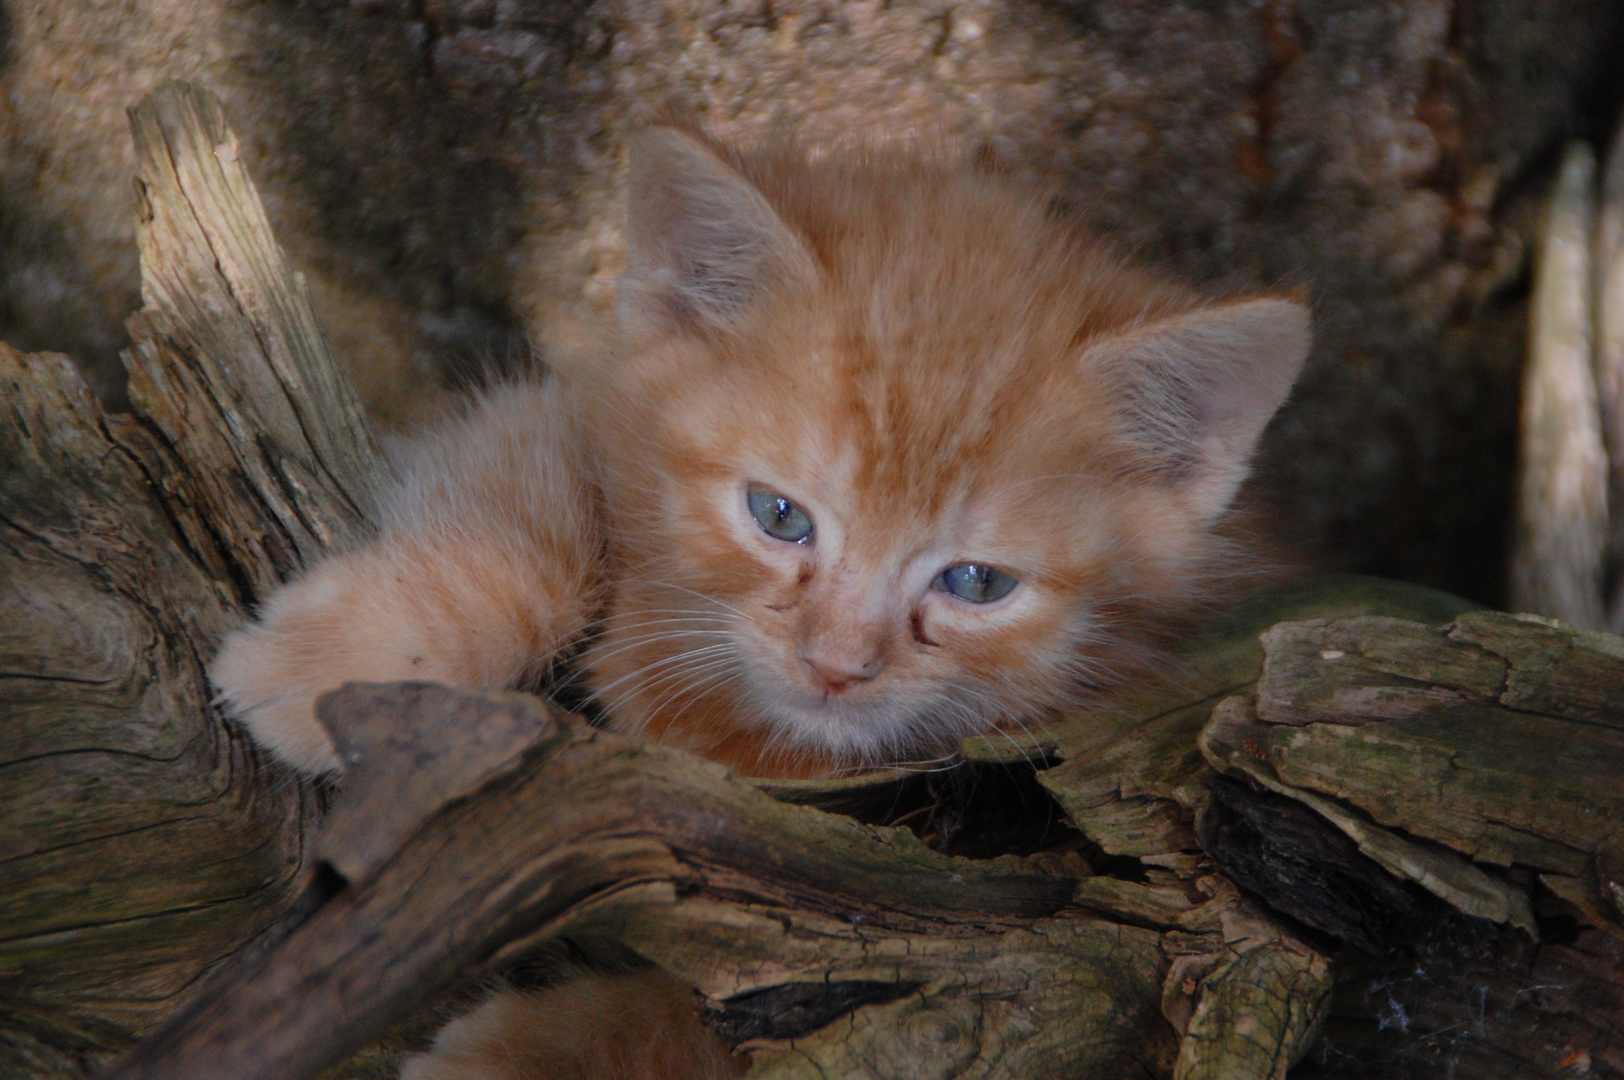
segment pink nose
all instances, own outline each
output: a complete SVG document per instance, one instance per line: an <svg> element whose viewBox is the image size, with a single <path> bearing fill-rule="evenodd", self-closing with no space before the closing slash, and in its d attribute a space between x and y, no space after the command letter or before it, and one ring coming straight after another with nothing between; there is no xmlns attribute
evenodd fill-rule
<svg viewBox="0 0 1624 1080"><path fill-rule="evenodd" d="M877 657L871 657L867 660L826 654L812 655L802 652L800 658L810 671L816 684L825 691L837 693L856 683L868 681L876 677L883 667L883 661Z"/></svg>

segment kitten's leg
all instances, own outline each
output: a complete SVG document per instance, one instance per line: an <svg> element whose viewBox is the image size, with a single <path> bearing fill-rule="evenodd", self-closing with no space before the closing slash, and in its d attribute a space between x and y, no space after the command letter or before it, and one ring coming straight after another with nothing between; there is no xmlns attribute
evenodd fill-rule
<svg viewBox="0 0 1624 1080"><path fill-rule="evenodd" d="M555 382L500 386L460 417L416 441L402 479L383 500L384 531L373 545L327 559L268 599L257 622L228 635L209 672L229 709L246 723L256 741L306 773L330 771L338 764L329 739L312 714L316 696L347 681L426 680L473 688L501 688L539 674L583 629L594 614L599 545L588 495Z"/></svg>
<svg viewBox="0 0 1624 1080"><path fill-rule="evenodd" d="M408 1060L400 1074L401 1080L734 1080L748 1062L733 1057L724 1043L699 1023L689 989L657 969L615 975L588 973L543 991L501 993L439 1031L430 1052Z"/></svg>

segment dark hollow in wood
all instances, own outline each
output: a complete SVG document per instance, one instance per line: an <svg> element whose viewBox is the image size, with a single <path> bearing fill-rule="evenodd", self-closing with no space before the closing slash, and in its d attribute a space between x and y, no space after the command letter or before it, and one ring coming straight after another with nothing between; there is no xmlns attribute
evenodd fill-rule
<svg viewBox="0 0 1624 1080"><path fill-rule="evenodd" d="M917 991L920 985L916 982L884 982L872 980L840 980L820 983L791 983L758 989L725 999L720 1005L703 1009L701 1014L704 1022L723 1039L735 1045L754 1039L793 1039L812 1033L865 1005L884 1005Z"/></svg>
<svg viewBox="0 0 1624 1080"><path fill-rule="evenodd" d="M1215 801L1201 817L1198 832L1204 848L1228 877L1277 912L1349 946L1375 956L1388 956L1397 949L1447 962L1481 961L1493 955L1500 942L1494 923L1467 916L1412 883L1399 881L1362 853L1351 839L1301 804L1239 780L1218 776L1207 780Z"/></svg>

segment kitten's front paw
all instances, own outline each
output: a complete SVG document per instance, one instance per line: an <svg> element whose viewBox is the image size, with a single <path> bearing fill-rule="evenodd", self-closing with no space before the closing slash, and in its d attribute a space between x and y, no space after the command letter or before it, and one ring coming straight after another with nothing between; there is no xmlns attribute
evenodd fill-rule
<svg viewBox="0 0 1624 1080"><path fill-rule="evenodd" d="M321 664L301 663L305 650L297 639L285 631L255 623L228 634L210 669L210 676L228 713L244 724L255 743L304 774L313 775L337 772L341 765L329 735L315 717L314 704L318 695L341 684L344 680L335 673L323 672Z"/></svg>

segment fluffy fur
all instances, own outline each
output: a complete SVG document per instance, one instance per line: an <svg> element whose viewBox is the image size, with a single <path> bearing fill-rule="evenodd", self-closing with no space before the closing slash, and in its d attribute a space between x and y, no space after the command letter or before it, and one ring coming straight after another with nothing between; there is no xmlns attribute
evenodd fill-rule
<svg viewBox="0 0 1624 1080"><path fill-rule="evenodd" d="M787 776L943 755L966 735L1066 706L1141 661L1158 625L1211 593L1241 562L1218 533L1262 429L1288 393L1309 345L1306 309L1286 297L1214 300L1124 265L1032 194L984 172L877 154L809 159L788 151L739 156L682 130L651 129L634 144L628 195L628 257L617 327L543 381L498 387L416 446L375 544L323 562L266 602L258 622L229 637L211 671L224 699L264 746L307 773L338 767L311 707L316 695L347 680L431 679L478 688L533 684L569 648L613 727L689 747L751 773ZM773 537L751 515L751 487L786 497L808 515L815 531L803 544ZM943 571L964 564L996 567L1020 582L1002 599L976 604L944 589Z"/></svg>
<svg viewBox="0 0 1624 1080"><path fill-rule="evenodd" d="M399 1080L734 1080L747 1062L730 1057L726 1045L699 1024L693 1005L693 991L655 969L614 975L587 972L546 991L504 993L439 1031L430 1053L408 1059ZM617 1018L614 1024L604 1024L604 1017Z"/></svg>

